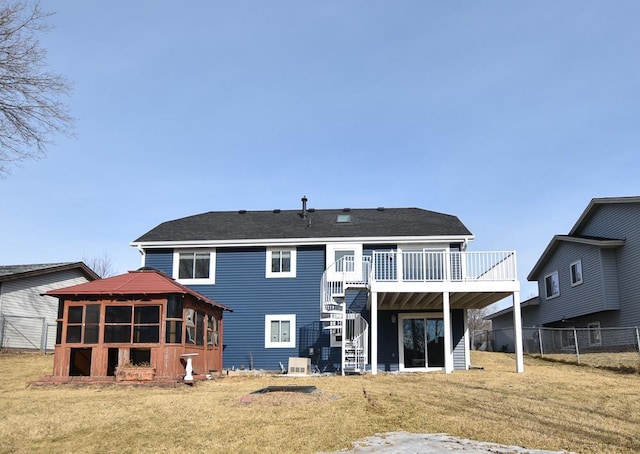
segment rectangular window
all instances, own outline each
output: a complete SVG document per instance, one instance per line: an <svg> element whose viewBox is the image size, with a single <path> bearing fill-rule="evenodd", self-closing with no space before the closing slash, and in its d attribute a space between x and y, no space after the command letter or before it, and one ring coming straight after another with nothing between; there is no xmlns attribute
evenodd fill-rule
<svg viewBox="0 0 640 454"><path fill-rule="evenodd" d="M545 291L546 299L550 299L559 296L560 293L559 286L558 272L554 270L554 272L545 276Z"/></svg>
<svg viewBox="0 0 640 454"><path fill-rule="evenodd" d="M573 328L569 328L565 329L561 329L561 344L562 348L566 348L575 347L575 334L576 334Z"/></svg>
<svg viewBox="0 0 640 454"><path fill-rule="evenodd" d="M582 275L582 269L581 260L578 260L578 261L571 263L570 267L571 281L571 285L574 286L581 284L583 282Z"/></svg>
<svg viewBox="0 0 640 454"><path fill-rule="evenodd" d="M296 277L296 248L267 248L266 278L291 278Z"/></svg>
<svg viewBox="0 0 640 454"><path fill-rule="evenodd" d="M160 306L154 305L143 305L137 306L120 305L116 306L106 306L105 311L104 343L159 343L160 321Z"/></svg>
<svg viewBox="0 0 640 454"><path fill-rule="evenodd" d="M215 284L215 251L211 250L197 250L195 251L179 251L174 252L173 263L173 277L182 283L203 284Z"/></svg>
<svg viewBox="0 0 640 454"><path fill-rule="evenodd" d="M602 344L601 333L601 329L600 322L594 322L588 324L589 334L589 344L592 346L598 346Z"/></svg>
<svg viewBox="0 0 640 454"><path fill-rule="evenodd" d="M218 321L214 315L209 315L207 321L207 345L218 346Z"/></svg>
<svg viewBox="0 0 640 454"><path fill-rule="evenodd" d="M183 315L183 300L181 295L170 295L167 299L165 334L165 343L178 344L182 343L182 333L183 323L182 319Z"/></svg>
<svg viewBox="0 0 640 454"><path fill-rule="evenodd" d="M355 250L336 250L334 253L335 267L336 272L353 272L355 268Z"/></svg>
<svg viewBox="0 0 640 454"><path fill-rule="evenodd" d="M87 305L69 306L67 313L67 322L66 343L72 343L97 344L99 339L99 330L100 308L100 304L89 304ZM61 327L60 321L58 326Z"/></svg>
<svg viewBox="0 0 640 454"><path fill-rule="evenodd" d="M201 311L196 311L195 335L196 337L196 345L200 346L204 345L204 313Z"/></svg>
<svg viewBox="0 0 640 454"><path fill-rule="evenodd" d="M296 314L285 314L281 315L265 315L265 348L294 348L296 343L295 341L296 325Z"/></svg>

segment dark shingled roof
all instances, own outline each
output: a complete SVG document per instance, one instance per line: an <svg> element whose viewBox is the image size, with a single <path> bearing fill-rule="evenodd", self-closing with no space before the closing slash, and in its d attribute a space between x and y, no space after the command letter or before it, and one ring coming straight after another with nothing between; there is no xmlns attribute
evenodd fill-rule
<svg viewBox="0 0 640 454"><path fill-rule="evenodd" d="M59 263L32 264L14 265L10 265L0 266L0 281L3 281L28 277L77 268L90 280L99 279L99 276L92 270L82 262L63 262Z"/></svg>
<svg viewBox="0 0 640 454"><path fill-rule="evenodd" d="M187 241L210 240L216 241L303 238L326 238L442 236L471 236L472 234L456 216L415 208L383 208L378 209L352 209L310 210L304 220L300 210L209 212L165 222L136 239L134 243L173 241ZM350 222L337 223L338 215L350 215Z"/></svg>

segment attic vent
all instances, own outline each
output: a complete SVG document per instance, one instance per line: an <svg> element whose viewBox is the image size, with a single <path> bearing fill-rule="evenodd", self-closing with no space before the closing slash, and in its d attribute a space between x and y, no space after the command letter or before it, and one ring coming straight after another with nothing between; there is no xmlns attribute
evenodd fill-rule
<svg viewBox="0 0 640 454"><path fill-rule="evenodd" d="M337 214L337 218L336 222L339 223L347 223L351 222L351 215L349 214L339 214L338 216Z"/></svg>
<svg viewBox="0 0 640 454"><path fill-rule="evenodd" d="M309 208L307 211L310 213L313 213L317 210L314 208Z"/></svg>
<svg viewBox="0 0 640 454"><path fill-rule="evenodd" d="M343 212L350 212L350 208L343 208Z"/></svg>
<svg viewBox="0 0 640 454"><path fill-rule="evenodd" d="M246 210L239 210L238 213L241 214L245 214L246 212Z"/></svg>
<svg viewBox="0 0 640 454"><path fill-rule="evenodd" d="M386 209L383 207L379 207L378 206L377 211L383 211Z"/></svg>
<svg viewBox="0 0 640 454"><path fill-rule="evenodd" d="M277 213L276 214L281 212L281 210L279 209L275 209L274 208L273 213Z"/></svg>

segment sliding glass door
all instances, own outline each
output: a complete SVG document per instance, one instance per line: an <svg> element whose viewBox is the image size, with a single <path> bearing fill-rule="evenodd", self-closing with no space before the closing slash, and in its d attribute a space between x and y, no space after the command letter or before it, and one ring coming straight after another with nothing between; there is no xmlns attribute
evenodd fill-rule
<svg viewBox="0 0 640 454"><path fill-rule="evenodd" d="M443 320L440 314L400 314L400 366L401 370L436 368L444 367L444 325Z"/></svg>

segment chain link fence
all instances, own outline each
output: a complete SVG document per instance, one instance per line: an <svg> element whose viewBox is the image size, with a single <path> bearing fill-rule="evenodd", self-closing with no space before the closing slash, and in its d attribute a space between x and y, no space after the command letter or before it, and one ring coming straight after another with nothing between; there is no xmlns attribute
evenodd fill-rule
<svg viewBox="0 0 640 454"><path fill-rule="evenodd" d="M42 352L53 351L55 345L56 329L56 324L48 322L45 317L18 316L0 314L0 350L38 350Z"/></svg>
<svg viewBox="0 0 640 454"><path fill-rule="evenodd" d="M540 356L545 358L591 365L599 367L611 367L618 368L631 367L640 371L640 329L636 327L626 327L622 328L522 328L524 354ZM472 345L474 349L479 350L509 352L515 352L513 328L488 331L475 331L472 335Z"/></svg>

